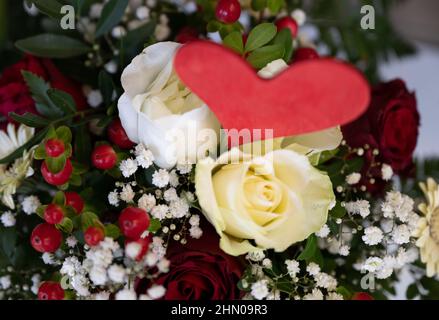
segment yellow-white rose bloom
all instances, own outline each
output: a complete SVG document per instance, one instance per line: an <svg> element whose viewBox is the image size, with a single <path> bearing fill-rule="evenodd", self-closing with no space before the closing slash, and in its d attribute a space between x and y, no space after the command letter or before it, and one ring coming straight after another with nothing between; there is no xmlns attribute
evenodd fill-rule
<svg viewBox="0 0 439 320"><path fill-rule="evenodd" d="M335 202L331 181L327 175L314 168L307 157L291 150L276 150L261 157L254 157L235 148L222 155L215 161L211 159L202 160L197 164L195 181L197 197L204 214L214 227L221 238L220 247L227 253L235 256L262 249L273 249L278 252L282 252L293 244L304 240L322 227L326 223L328 212Z"/></svg>
<svg viewBox="0 0 439 320"><path fill-rule="evenodd" d="M118 103L119 115L123 126L128 136L133 142L145 144L154 155L156 164L164 168L171 168L178 162L185 163L189 161L194 163L209 150L215 152L219 139L220 124L215 116L202 101L180 82L173 68L173 61L180 44L172 42L161 42L148 47L130 63L124 71L121 78L122 85L125 91ZM199 135L200 131L211 134L209 135Z"/></svg>
<svg viewBox="0 0 439 320"><path fill-rule="evenodd" d="M416 244L420 249L421 261L426 264L427 276L432 277L439 274L439 186L431 177L426 184L421 182L420 186L424 193L427 199L427 203L422 203L419 205L419 209L425 217L419 218L418 227L414 232L414 236L418 238Z"/></svg>

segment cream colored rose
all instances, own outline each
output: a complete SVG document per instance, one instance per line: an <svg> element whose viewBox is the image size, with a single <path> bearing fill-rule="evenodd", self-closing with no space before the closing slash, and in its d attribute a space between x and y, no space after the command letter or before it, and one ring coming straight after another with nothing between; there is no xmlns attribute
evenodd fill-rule
<svg viewBox="0 0 439 320"><path fill-rule="evenodd" d="M125 91L118 103L119 114L124 128L128 136L133 142L145 144L154 154L156 164L165 168L173 167L177 162L188 162L195 163L201 155L205 155L207 151L216 151L219 135L220 125L215 116L204 103L180 82L173 68L173 60L176 52L180 45L172 42L162 42L148 47L127 66L122 75L121 82ZM202 132L211 134L198 134Z"/></svg>
<svg viewBox="0 0 439 320"><path fill-rule="evenodd" d="M205 216L212 224L221 238L220 245L225 252L232 255L239 255L249 252L262 249L273 249L278 252L284 251L293 244L302 241L322 227L326 223L328 211L335 202L331 181L327 175L312 167L307 157L290 150L276 150L261 157L254 157L235 148L222 155L215 161L211 159L206 159L199 162L196 167L196 193Z"/></svg>

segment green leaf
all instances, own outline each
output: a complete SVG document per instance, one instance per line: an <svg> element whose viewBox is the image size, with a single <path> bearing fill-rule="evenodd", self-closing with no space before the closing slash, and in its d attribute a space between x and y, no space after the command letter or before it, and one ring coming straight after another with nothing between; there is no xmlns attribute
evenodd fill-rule
<svg viewBox="0 0 439 320"><path fill-rule="evenodd" d="M9 116L17 122L24 124L30 127L38 128L47 126L50 122L50 121L44 118L39 116L32 113L26 112L26 113L22 115L18 115L18 114L11 112L13 113L9 113Z"/></svg>
<svg viewBox="0 0 439 320"><path fill-rule="evenodd" d="M222 26L222 22L221 24L220 22L215 20L212 20L208 22L207 27L207 32L211 33L216 32L220 30Z"/></svg>
<svg viewBox="0 0 439 320"><path fill-rule="evenodd" d="M112 79L108 73L103 70L99 73L99 86L105 105L107 106L111 103L113 99L114 87L115 87Z"/></svg>
<svg viewBox="0 0 439 320"><path fill-rule="evenodd" d="M345 300L350 300L352 296L352 292L349 291L346 287L342 286L341 286L336 289L336 292L342 295Z"/></svg>
<svg viewBox="0 0 439 320"><path fill-rule="evenodd" d="M58 191L55 195L52 202L60 206L64 206L65 204L65 196L64 192Z"/></svg>
<svg viewBox="0 0 439 320"><path fill-rule="evenodd" d="M125 51L129 51L134 50L138 47L146 42L154 33L156 25L156 21L151 21L135 29L128 31L126 35L120 41Z"/></svg>
<svg viewBox="0 0 439 320"><path fill-rule="evenodd" d="M54 18L54 19L58 19L62 18L61 11L62 4L55 0L31 0L40 11L48 16Z"/></svg>
<svg viewBox="0 0 439 320"><path fill-rule="evenodd" d="M244 46L242 36L240 32L238 31L234 31L226 36L223 41L223 44L227 47L235 51L240 54L242 54L244 50Z"/></svg>
<svg viewBox="0 0 439 320"><path fill-rule="evenodd" d="M72 174L70 178L69 183L74 186L81 186L82 182L82 180L81 176L76 174Z"/></svg>
<svg viewBox="0 0 439 320"><path fill-rule="evenodd" d="M95 38L102 36L107 33L115 26L119 23L124 14L124 13L129 1L127 0L110 0L105 6L102 11L101 17L98 22L96 27Z"/></svg>
<svg viewBox="0 0 439 320"><path fill-rule="evenodd" d="M152 218L150 221L150 225L148 229L148 231L152 232L153 233L157 232L161 227L161 223L159 219Z"/></svg>
<svg viewBox="0 0 439 320"><path fill-rule="evenodd" d="M272 14L277 14L280 10L285 4L284 0L268 0L267 2L267 6L269 10L270 10Z"/></svg>
<svg viewBox="0 0 439 320"><path fill-rule="evenodd" d="M56 134L58 138L64 142L64 144L69 144L72 140L72 134L70 129L66 126L61 126L56 129Z"/></svg>
<svg viewBox="0 0 439 320"><path fill-rule="evenodd" d="M283 57L285 51L282 45L271 45L269 46L263 47L255 50L248 56L247 60L254 68L259 69L263 68L269 63L275 60L279 59Z"/></svg>
<svg viewBox="0 0 439 320"><path fill-rule="evenodd" d="M273 43L276 44L282 45L284 47L285 51L283 58L286 63L288 63L291 59L293 52L293 41L291 33L288 28L284 28L278 33L274 39Z"/></svg>
<svg viewBox="0 0 439 320"><path fill-rule="evenodd" d="M82 55L90 51L90 47L86 45L82 42L76 39L62 35L48 34L42 34L34 36L25 39L19 40L15 43L16 47L22 51L39 57L54 58L69 58Z"/></svg>
<svg viewBox="0 0 439 320"><path fill-rule="evenodd" d="M251 8L255 11L260 11L267 7L267 0L252 0L251 4Z"/></svg>
<svg viewBox="0 0 439 320"><path fill-rule="evenodd" d="M42 160L46 158L47 156L45 149L45 148L44 144L40 144L35 150L34 155L34 159L38 160Z"/></svg>
<svg viewBox="0 0 439 320"><path fill-rule="evenodd" d="M55 174L61 172L65 166L67 160L65 155L63 154L55 158L53 157L47 157L45 160L45 161L50 172L55 173Z"/></svg>
<svg viewBox="0 0 439 320"><path fill-rule="evenodd" d="M75 159L76 159L83 164L88 164L90 161L90 157L92 150L90 135L86 125L83 125L74 129L75 133L74 149Z"/></svg>
<svg viewBox="0 0 439 320"><path fill-rule="evenodd" d="M88 211L81 213L81 226L83 231L87 230L90 227L94 226L99 223L99 219L98 217L95 213Z"/></svg>
<svg viewBox="0 0 439 320"><path fill-rule="evenodd" d="M72 114L76 112L77 110L75 102L72 96L66 92L57 89L51 88L47 91L48 95L55 105L56 105L61 109L62 109L65 114Z"/></svg>
<svg viewBox="0 0 439 320"><path fill-rule="evenodd" d="M416 283L412 283L407 289L406 294L407 299L412 300L417 296L419 295L419 291L418 287Z"/></svg>
<svg viewBox="0 0 439 320"><path fill-rule="evenodd" d="M73 231L73 223L71 219L67 217L64 217L61 223L56 226L62 231L69 234Z"/></svg>
<svg viewBox="0 0 439 320"><path fill-rule="evenodd" d="M45 136L48 131L48 128L44 128L25 144L15 150L15 151L4 158L0 160L0 164L8 164L15 160L23 155L23 151L29 149L43 140Z"/></svg>
<svg viewBox="0 0 439 320"><path fill-rule="evenodd" d="M47 207L47 205L41 205L43 206L39 206L36 211L36 214L40 217L44 219L44 213Z"/></svg>
<svg viewBox="0 0 439 320"><path fill-rule="evenodd" d="M277 30L276 26L272 23L262 23L254 28L250 33L247 40L245 47L245 52L250 52L262 47L271 41L275 37Z"/></svg>
<svg viewBox="0 0 439 320"><path fill-rule="evenodd" d="M308 237L305 248L304 249L298 257L297 260L304 260L308 262L309 261L315 256L317 249L317 239L315 235L313 233L312 235Z"/></svg>
<svg viewBox="0 0 439 320"><path fill-rule="evenodd" d="M109 224L104 227L105 236L110 237L114 239L120 238L121 232L119 228L119 227L113 224Z"/></svg>
<svg viewBox="0 0 439 320"><path fill-rule="evenodd" d="M339 218L343 218L346 214L346 209L343 207L342 207L340 202L338 200L335 206L329 213L331 216L337 219Z"/></svg>

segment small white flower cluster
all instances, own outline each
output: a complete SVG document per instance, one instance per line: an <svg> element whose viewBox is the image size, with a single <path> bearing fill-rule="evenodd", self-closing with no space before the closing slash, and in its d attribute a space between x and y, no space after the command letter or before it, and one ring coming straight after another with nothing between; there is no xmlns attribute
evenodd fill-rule
<svg viewBox="0 0 439 320"><path fill-rule="evenodd" d="M151 151L145 148L144 144L138 144L132 152L135 156L135 158L129 158L121 161L119 167L122 174L125 178L128 178L135 174L139 167L144 168L142 169L147 169L153 165L154 157Z"/></svg>
<svg viewBox="0 0 439 320"><path fill-rule="evenodd" d="M370 213L370 203L366 200L356 200L358 201L349 202L345 203L345 208L348 213L355 215L359 215L363 218L369 217Z"/></svg>
<svg viewBox="0 0 439 320"><path fill-rule="evenodd" d="M24 198L21 203L22 209L27 215L35 214L39 206L41 206L41 203L38 197L33 195L32 195Z"/></svg>
<svg viewBox="0 0 439 320"><path fill-rule="evenodd" d="M16 222L15 214L10 211L6 211L0 215L0 220L4 226L5 227L11 227L15 226Z"/></svg>

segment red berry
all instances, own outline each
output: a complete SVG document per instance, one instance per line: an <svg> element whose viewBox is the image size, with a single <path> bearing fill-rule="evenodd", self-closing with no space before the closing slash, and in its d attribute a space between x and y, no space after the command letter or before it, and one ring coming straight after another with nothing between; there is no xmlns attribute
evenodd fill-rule
<svg viewBox="0 0 439 320"><path fill-rule="evenodd" d="M363 292L356 292L351 299L352 300L376 300L370 294Z"/></svg>
<svg viewBox="0 0 439 320"><path fill-rule="evenodd" d="M68 182L73 171L73 168L71 163L69 159L67 159L65 166L60 172L56 173L54 173L50 172L45 161L43 161L41 168L41 172L46 182L52 185L53 185L57 186L62 185Z"/></svg>
<svg viewBox="0 0 439 320"><path fill-rule="evenodd" d="M241 8L240 4L238 0L219 0L217 5L216 8L215 14L217 19L222 22L228 24L230 24L236 22L239 18L241 14Z"/></svg>
<svg viewBox="0 0 439 320"><path fill-rule="evenodd" d="M176 42L184 44L185 43L199 39L198 38L198 32L195 28L189 27L185 27L180 30L175 39L177 41Z"/></svg>
<svg viewBox="0 0 439 320"><path fill-rule="evenodd" d="M119 226L123 234L128 238L135 240L139 239L144 232L148 229L150 222L149 216L145 210L139 208L129 207L124 209L121 214L119 218Z"/></svg>
<svg viewBox="0 0 439 320"><path fill-rule="evenodd" d="M318 59L319 57L318 53L312 48L307 47L303 47L296 50L294 54L293 61L296 62L314 59Z"/></svg>
<svg viewBox="0 0 439 320"><path fill-rule="evenodd" d="M149 246L151 242L151 237L147 237L145 238L139 238L138 240L132 241L127 241L126 244L127 245L131 243L135 243L139 244L141 249L135 259L136 261L140 261L145 255L148 252Z"/></svg>
<svg viewBox="0 0 439 320"><path fill-rule="evenodd" d="M45 144L45 148L46 154L50 157L57 157L64 153L65 149L65 146L63 141L58 139L49 139Z"/></svg>
<svg viewBox="0 0 439 320"><path fill-rule="evenodd" d="M84 239L87 244L92 247L97 245L104 239L105 235L103 230L101 229L103 228L95 227L90 227L85 231L84 235Z"/></svg>
<svg viewBox="0 0 439 320"><path fill-rule="evenodd" d="M118 119L120 118L116 119L109 125L108 130L108 134L110 141L122 149L131 149L134 145L134 144L128 137L126 133L126 132L122 126L120 119Z"/></svg>
<svg viewBox="0 0 439 320"><path fill-rule="evenodd" d="M65 192L65 205L70 206L74 208L77 214L80 214L82 211L84 207L84 202L80 195L78 193L74 192Z"/></svg>
<svg viewBox="0 0 439 320"><path fill-rule="evenodd" d="M39 286L38 293L38 299L41 300L63 300L65 296L65 292L61 286L58 282L46 281L48 282L44 282Z"/></svg>
<svg viewBox="0 0 439 320"><path fill-rule="evenodd" d="M290 17L285 17L276 21L276 25L278 33L281 29L288 28L290 31L293 38L297 37L298 29L298 25L295 19L294 19Z"/></svg>
<svg viewBox="0 0 439 320"><path fill-rule="evenodd" d="M44 218L47 223L52 224L57 224L61 223L64 217L64 214L61 207L55 204L51 204L46 207L46 208L44 212Z"/></svg>
<svg viewBox="0 0 439 320"><path fill-rule="evenodd" d="M60 247L62 240L62 236L61 232L52 225L47 223L42 223L35 227L31 235L31 244L34 249L41 253L48 252L54 252Z"/></svg>
<svg viewBox="0 0 439 320"><path fill-rule="evenodd" d="M92 156L92 162L95 167L102 170L107 170L111 169L116 165L117 161L117 157L116 153L112 147L108 145L101 145L96 147L93 151Z"/></svg>

